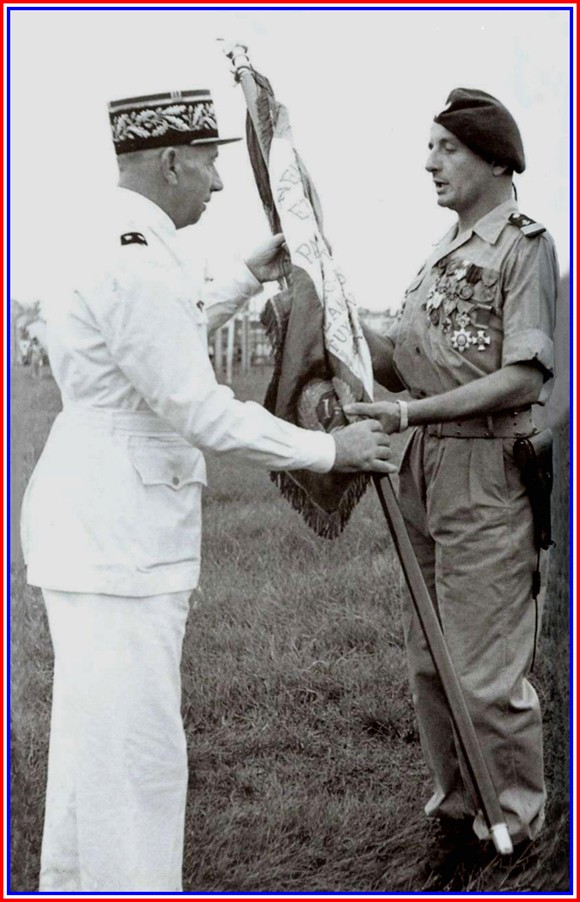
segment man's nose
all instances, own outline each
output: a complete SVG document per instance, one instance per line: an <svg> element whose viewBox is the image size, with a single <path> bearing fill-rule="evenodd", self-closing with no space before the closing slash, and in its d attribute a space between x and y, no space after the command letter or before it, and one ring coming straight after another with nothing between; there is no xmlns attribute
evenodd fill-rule
<svg viewBox="0 0 580 902"><path fill-rule="evenodd" d="M217 192L223 190L223 183L219 174L215 168L212 177L212 181L210 190L213 192Z"/></svg>
<svg viewBox="0 0 580 902"><path fill-rule="evenodd" d="M436 172L439 168L439 161L434 149L429 152L429 153L425 162L425 169L429 172Z"/></svg>

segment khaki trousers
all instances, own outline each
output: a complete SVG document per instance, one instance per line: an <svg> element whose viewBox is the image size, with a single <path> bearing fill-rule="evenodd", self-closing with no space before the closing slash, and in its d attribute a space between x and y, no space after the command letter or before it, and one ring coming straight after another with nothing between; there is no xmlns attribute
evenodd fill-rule
<svg viewBox="0 0 580 902"><path fill-rule="evenodd" d="M531 509L512 456L513 439L438 438L418 429L410 440L401 466L399 495L402 510L424 577L439 614L447 644L513 840L535 837L543 824L545 795L543 771L542 728L538 697L526 677L532 660L536 612L530 589L537 556L533 545ZM417 617L405 591L403 613L411 685L424 755L434 781L434 793L425 810L429 816L456 818L474 816L474 830L482 839L488 835L454 732L438 678Z"/></svg>
<svg viewBox="0 0 580 902"><path fill-rule="evenodd" d="M190 595L189 591L142 598L81 594L43 590L55 656L50 746L40 883L41 892L115 892L180 891L187 778L186 744L181 716L180 660Z"/></svg>

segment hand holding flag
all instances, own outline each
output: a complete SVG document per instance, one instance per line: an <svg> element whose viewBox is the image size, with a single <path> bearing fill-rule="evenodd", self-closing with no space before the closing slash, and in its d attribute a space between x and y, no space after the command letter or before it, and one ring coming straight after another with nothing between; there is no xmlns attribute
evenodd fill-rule
<svg viewBox="0 0 580 902"><path fill-rule="evenodd" d="M244 261L256 279L261 283L279 280L283 278L289 266L289 259L287 250L285 246L285 238L282 232L271 237L255 248L251 254Z"/></svg>
<svg viewBox="0 0 580 902"><path fill-rule="evenodd" d="M364 472L384 475L398 471L396 465L389 462L392 454L389 440L376 420L372 419L354 423L345 427L338 428L332 432L336 445L336 457L333 469L345 473L353 473Z"/></svg>

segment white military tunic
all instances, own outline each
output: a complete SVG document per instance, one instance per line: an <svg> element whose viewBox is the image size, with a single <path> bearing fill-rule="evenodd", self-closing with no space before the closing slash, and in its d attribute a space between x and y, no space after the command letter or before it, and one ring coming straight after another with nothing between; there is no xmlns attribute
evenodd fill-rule
<svg viewBox="0 0 580 902"><path fill-rule="evenodd" d="M50 320L49 350L52 369L64 402L27 490L23 506L22 533L29 583L43 587L55 656L52 719L40 883L43 892L180 892L188 760L180 711L180 660L190 592L198 582L201 528L201 491L207 480L203 451L227 452L271 469L307 468L326 473L334 463L335 446L331 435L307 432L276 419L258 404L237 402L229 388L217 384L208 355L206 336L208 321L216 328L260 287L246 266L212 284L202 300L175 248L175 226L160 208L135 192L119 189L114 212L102 235L88 238L88 259L79 260L75 289Z"/></svg>
<svg viewBox="0 0 580 902"><path fill-rule="evenodd" d="M214 281L203 298L175 250L175 225L159 207L135 192L119 188L116 209L104 235L90 238L89 259L81 264L76 288L49 321L49 351L52 370L63 397L63 412L58 416L28 488L23 505L22 538L29 583L57 590L139 596L192 589L198 582L201 526L201 491L207 480L203 451L229 452L269 469L311 469L326 473L334 462L334 440L322 432L307 432L276 419L257 403L236 401L230 388L217 384L207 351L206 325L218 326L261 286L242 263L231 276ZM129 244L121 244L122 235L132 236Z"/></svg>

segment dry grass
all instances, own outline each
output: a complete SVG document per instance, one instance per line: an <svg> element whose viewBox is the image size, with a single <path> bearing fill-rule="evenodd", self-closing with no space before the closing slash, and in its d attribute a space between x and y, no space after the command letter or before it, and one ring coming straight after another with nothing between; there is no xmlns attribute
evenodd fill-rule
<svg viewBox="0 0 580 902"><path fill-rule="evenodd" d="M568 656L567 491L564 477L557 484L557 552L552 573L542 660L535 680L544 699L551 804L548 829L539 843L520 862L493 859L458 868L446 885L437 884L423 863L427 852L438 840L420 813L429 793L408 687L399 613L399 570L380 510L371 492L363 499L343 537L332 543L314 538L261 472L213 459L210 464L210 491L206 494L202 599L190 617L183 661L184 716L189 743L190 779L184 876L186 890L201 892L422 892L451 889L472 892L563 892L568 888L567 803ZM12 770L11 823L11 891L27 892L36 890L48 737L52 656L40 593L26 586L17 542L13 547L11 607ZM58 406L58 394L48 374L38 383L21 369L13 374L13 438L12 507L18 509L22 491ZM240 397L262 398L268 373L258 372L236 382ZM565 435L560 436L560 453L567 448Z"/></svg>

